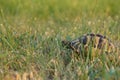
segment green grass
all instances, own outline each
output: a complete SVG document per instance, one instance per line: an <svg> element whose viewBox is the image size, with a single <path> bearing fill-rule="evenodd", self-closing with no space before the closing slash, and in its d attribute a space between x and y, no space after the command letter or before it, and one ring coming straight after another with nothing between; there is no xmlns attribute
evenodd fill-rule
<svg viewBox="0 0 120 80"><path fill-rule="evenodd" d="M89 60L85 61L81 59L79 60L74 59L76 58L70 58L71 51L69 51L65 49L61 46L61 40L65 39L67 40L71 40L76 38L82 35L82 34L91 33L99 33L105 35L111 39L119 49L120 45L120 8L119 6L120 0L113 1L111 0L11 0L7 1L3 0L0 0L0 79L2 79L3 78L5 73L9 72L10 70L14 70L20 72L28 71L34 68L38 71L38 76L42 76L43 80L47 77L49 77L49 73L55 72L54 79L57 80L85 80L89 79L92 80L96 79L101 80L116 80L120 79L120 59L118 59L117 54L112 56L116 58L111 61L109 60L106 55L102 56L101 56L93 61ZM66 66L64 63L64 61L68 63ZM63 53L62 55L60 54Z"/></svg>

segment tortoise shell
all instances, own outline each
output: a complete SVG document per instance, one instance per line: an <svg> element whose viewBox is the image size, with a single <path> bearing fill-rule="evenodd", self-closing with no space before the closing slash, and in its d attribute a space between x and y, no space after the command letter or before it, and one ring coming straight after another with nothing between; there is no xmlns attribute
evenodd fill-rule
<svg viewBox="0 0 120 80"><path fill-rule="evenodd" d="M68 49L72 49L74 52L79 53L87 52L91 50L93 51L91 52L96 54L97 53L102 53L103 51L107 53L110 53L115 51L115 49L114 45L111 40L107 38L107 37L100 34L96 34L90 33L91 34L87 34L83 35L80 37L71 41L69 41L63 40L62 43L63 46Z"/></svg>

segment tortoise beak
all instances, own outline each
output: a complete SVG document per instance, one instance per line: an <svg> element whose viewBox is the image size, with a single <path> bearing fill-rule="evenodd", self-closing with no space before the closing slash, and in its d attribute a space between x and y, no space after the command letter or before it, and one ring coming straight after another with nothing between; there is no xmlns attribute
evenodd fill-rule
<svg viewBox="0 0 120 80"><path fill-rule="evenodd" d="M63 40L62 42L62 46L67 48L71 47L68 45L71 43L69 41Z"/></svg>

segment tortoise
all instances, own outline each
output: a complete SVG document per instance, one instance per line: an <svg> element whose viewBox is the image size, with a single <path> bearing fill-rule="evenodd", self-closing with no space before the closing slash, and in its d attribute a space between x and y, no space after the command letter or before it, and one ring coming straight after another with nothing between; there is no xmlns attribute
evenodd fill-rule
<svg viewBox="0 0 120 80"><path fill-rule="evenodd" d="M90 34L85 34L76 39L70 41L64 40L63 39L62 44L65 48L73 50L73 52L76 52L78 54L82 54L82 53L87 56L87 54L89 51L93 51L91 52L92 54L92 56L96 56L97 54L108 53L106 54L115 52L115 47L113 43L110 39L103 35L99 34L89 33Z"/></svg>

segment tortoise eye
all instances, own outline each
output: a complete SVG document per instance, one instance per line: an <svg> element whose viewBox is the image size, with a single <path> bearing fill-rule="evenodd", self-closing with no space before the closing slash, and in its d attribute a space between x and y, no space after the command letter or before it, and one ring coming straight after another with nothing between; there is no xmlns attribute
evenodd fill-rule
<svg viewBox="0 0 120 80"><path fill-rule="evenodd" d="M67 41L63 40L62 43L62 45L66 45L67 43Z"/></svg>
<svg viewBox="0 0 120 80"><path fill-rule="evenodd" d="M63 40L62 42L62 46L67 46L69 43L69 41L67 41Z"/></svg>

